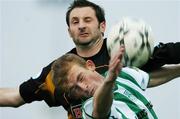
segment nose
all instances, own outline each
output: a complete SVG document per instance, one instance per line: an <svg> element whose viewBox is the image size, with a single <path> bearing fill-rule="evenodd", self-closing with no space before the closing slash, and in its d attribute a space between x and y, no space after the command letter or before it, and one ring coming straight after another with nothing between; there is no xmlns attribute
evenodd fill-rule
<svg viewBox="0 0 180 119"><path fill-rule="evenodd" d="M85 30L86 26L86 24L82 21L80 21L79 24L79 29L81 32Z"/></svg>
<svg viewBox="0 0 180 119"><path fill-rule="evenodd" d="M81 32L84 32L85 31L85 27L81 28L79 28L80 33Z"/></svg>

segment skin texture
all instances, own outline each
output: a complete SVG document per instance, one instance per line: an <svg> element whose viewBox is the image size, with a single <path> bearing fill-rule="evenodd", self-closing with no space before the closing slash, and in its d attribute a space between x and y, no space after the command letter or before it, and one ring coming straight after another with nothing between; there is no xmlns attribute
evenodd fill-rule
<svg viewBox="0 0 180 119"><path fill-rule="evenodd" d="M92 63L87 62L86 68L81 67L77 65L73 65L70 71L69 70L68 79L68 85L71 92L72 95L73 93L73 97L77 97L75 98L79 99L83 97L87 98L92 97L95 91L98 87L100 85L103 83L104 77L103 77L98 73L95 71L95 67L94 63L90 62Z"/></svg>
<svg viewBox="0 0 180 119"><path fill-rule="evenodd" d="M88 57L98 53L103 43L103 38L102 33L104 33L106 25L105 22L99 23L95 15L95 11L90 7L83 7L81 8L76 8L71 11L70 16L70 25L68 29L70 35L76 45L76 48L79 55L82 56ZM82 14L79 14L80 13Z"/></svg>
<svg viewBox="0 0 180 119"><path fill-rule="evenodd" d="M3 107L10 107L8 106L14 107L18 107L26 103L24 101L23 99L20 95L19 90L19 88L0 88L0 106Z"/></svg>

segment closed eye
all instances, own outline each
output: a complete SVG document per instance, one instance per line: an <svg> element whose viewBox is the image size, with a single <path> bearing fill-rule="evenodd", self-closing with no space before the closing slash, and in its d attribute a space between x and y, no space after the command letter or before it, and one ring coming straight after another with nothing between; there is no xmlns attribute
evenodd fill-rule
<svg viewBox="0 0 180 119"><path fill-rule="evenodd" d="M78 82L82 82L84 78L83 73L82 72L78 74L77 79Z"/></svg>
<svg viewBox="0 0 180 119"><path fill-rule="evenodd" d="M79 22L77 21L73 21L72 24L77 24Z"/></svg>
<svg viewBox="0 0 180 119"><path fill-rule="evenodd" d="M92 18L88 17L86 17L85 20L85 22L91 22L92 20Z"/></svg>
<svg viewBox="0 0 180 119"><path fill-rule="evenodd" d="M79 22L78 18L74 17L73 17L71 21L71 24L75 24L79 23Z"/></svg>

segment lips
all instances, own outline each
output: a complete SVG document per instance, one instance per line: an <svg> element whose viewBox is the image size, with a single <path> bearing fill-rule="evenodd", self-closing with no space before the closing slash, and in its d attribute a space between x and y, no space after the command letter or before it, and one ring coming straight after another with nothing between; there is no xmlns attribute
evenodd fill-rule
<svg viewBox="0 0 180 119"><path fill-rule="evenodd" d="M87 37L88 35L88 33L80 33L79 36L83 37Z"/></svg>

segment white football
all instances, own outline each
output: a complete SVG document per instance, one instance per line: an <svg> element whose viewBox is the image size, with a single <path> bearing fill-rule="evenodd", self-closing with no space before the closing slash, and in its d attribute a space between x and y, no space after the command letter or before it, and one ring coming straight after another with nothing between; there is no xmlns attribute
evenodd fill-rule
<svg viewBox="0 0 180 119"><path fill-rule="evenodd" d="M115 53L117 52L121 45L124 45L125 47L125 53L122 61L124 66L131 66L140 67L144 65L151 56L153 52L154 46L154 40L152 32L150 25L149 25L142 20L140 19L127 18L129 17L125 18L122 19L122 20L112 27L108 35L107 40L107 46L110 57L111 56Z"/></svg>

